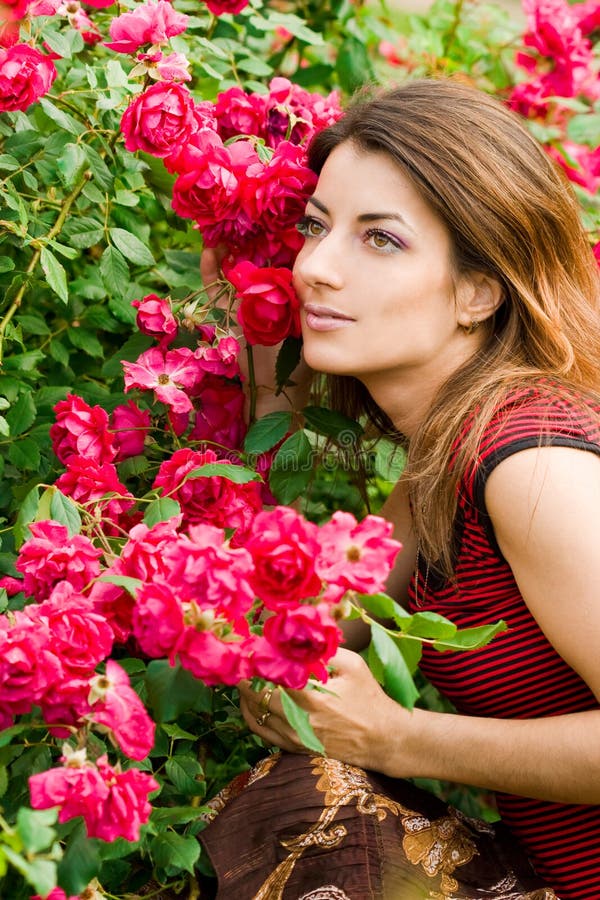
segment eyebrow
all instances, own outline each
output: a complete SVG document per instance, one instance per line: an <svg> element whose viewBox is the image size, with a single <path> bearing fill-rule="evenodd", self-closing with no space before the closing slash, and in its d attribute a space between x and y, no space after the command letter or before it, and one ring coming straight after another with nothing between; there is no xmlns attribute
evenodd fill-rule
<svg viewBox="0 0 600 900"><path fill-rule="evenodd" d="M384 220L393 220L397 221L403 226L412 232L414 231L404 218L399 213L391 212L375 212L371 213L365 213L358 216L357 221L365 223ZM329 211L325 205L315 197L313 196L307 200L325 215L330 215Z"/></svg>

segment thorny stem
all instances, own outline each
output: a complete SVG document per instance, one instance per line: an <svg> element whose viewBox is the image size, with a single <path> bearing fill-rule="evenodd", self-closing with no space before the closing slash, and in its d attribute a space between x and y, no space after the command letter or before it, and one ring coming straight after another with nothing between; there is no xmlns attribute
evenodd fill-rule
<svg viewBox="0 0 600 900"><path fill-rule="evenodd" d="M66 198L54 225L43 239L37 241L37 246L26 270L26 275L30 275L35 269L40 259L43 247L59 234L74 202L82 191L89 179L89 174L85 173L73 190ZM13 301L6 314L0 323L0 369L2 366L5 332L10 322L20 307L28 284L27 278L19 289Z"/></svg>

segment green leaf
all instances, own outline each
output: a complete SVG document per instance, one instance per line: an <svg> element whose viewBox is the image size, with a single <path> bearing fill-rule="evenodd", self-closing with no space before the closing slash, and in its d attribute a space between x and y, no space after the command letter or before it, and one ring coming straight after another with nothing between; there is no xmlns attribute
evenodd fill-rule
<svg viewBox="0 0 600 900"><path fill-rule="evenodd" d="M162 730L173 740L187 740L196 741L198 736L182 729L178 724L171 724L163 723L161 726Z"/></svg>
<svg viewBox="0 0 600 900"><path fill-rule="evenodd" d="M489 625L458 630L452 639L435 641L432 646L437 650L443 652L447 650L471 650L478 649L486 645L498 634L509 629L505 621L501 620L497 622Z"/></svg>
<svg viewBox="0 0 600 900"><path fill-rule="evenodd" d="M62 234L69 242L74 247L80 249L87 249L97 244L103 240L104 232L102 225L96 220L90 217L72 217L65 225Z"/></svg>
<svg viewBox="0 0 600 900"><path fill-rule="evenodd" d="M46 322L41 317L33 315L20 315L16 318L19 324L25 333L35 335L47 335L52 333Z"/></svg>
<svg viewBox="0 0 600 900"><path fill-rule="evenodd" d="M60 177L67 189L71 188L81 177L88 164L87 156L85 150L80 144L72 143L67 143L63 151L56 164Z"/></svg>
<svg viewBox="0 0 600 900"><path fill-rule="evenodd" d="M136 264L147 266L151 266L155 264L155 260L149 248L137 237L124 229L114 227L110 229L110 236L116 247L123 255L128 260Z"/></svg>
<svg viewBox="0 0 600 900"><path fill-rule="evenodd" d="M180 824L185 824L197 820L199 815L199 808L194 806L175 806L173 807L157 807L153 809L150 821L161 828L161 830L169 826Z"/></svg>
<svg viewBox="0 0 600 900"><path fill-rule="evenodd" d="M160 723L172 721L178 718L182 713L194 708L201 708L205 711L210 711L212 703L212 690L206 686L179 665L171 666L167 660L153 660L148 665L145 682L147 690L149 703L154 713L155 721Z"/></svg>
<svg viewBox="0 0 600 900"><path fill-rule="evenodd" d="M51 496L50 501L50 517L54 520L66 526L71 536L80 533L82 525L78 509L72 500L61 492L56 486L52 485L43 493L50 492ZM41 496L40 503L41 503L44 495Z"/></svg>
<svg viewBox="0 0 600 900"><path fill-rule="evenodd" d="M382 593L368 595L362 594L356 595L356 600L360 606L364 607L369 613L378 618L385 619L393 619L396 623L400 625L403 631L407 630L408 623L411 623L413 617L389 596Z"/></svg>
<svg viewBox="0 0 600 900"><path fill-rule="evenodd" d="M2 273L14 270L15 266L14 261L10 257L4 256L0 256L0 273Z"/></svg>
<svg viewBox="0 0 600 900"><path fill-rule="evenodd" d="M289 437L282 445L275 456L269 475L269 486L280 503L288 505L303 493L311 480L313 473L313 453L311 445L304 431L300 430Z"/></svg>
<svg viewBox="0 0 600 900"><path fill-rule="evenodd" d="M208 463L192 470L186 477L188 479L194 479L202 477L223 477L237 484L245 484L250 482L263 480L259 474L244 467L229 463Z"/></svg>
<svg viewBox="0 0 600 900"><path fill-rule="evenodd" d="M102 359L104 356L104 350L101 343L93 332L81 327L69 327L67 330L67 336L74 347L83 351L92 357Z"/></svg>
<svg viewBox="0 0 600 900"><path fill-rule="evenodd" d="M280 688L279 693L281 700L284 713L288 722L296 732L301 741L308 749L320 754L325 754L325 748L317 737L310 723L309 714L294 701L285 690Z"/></svg>
<svg viewBox="0 0 600 900"><path fill-rule="evenodd" d="M299 364L301 358L302 338L289 337L284 340L278 353L275 370L277 391L278 395L287 384L288 384L290 377Z"/></svg>
<svg viewBox="0 0 600 900"><path fill-rule="evenodd" d="M279 411L270 413L255 421L248 430L244 443L244 449L246 453L257 455L261 454L269 450L282 440L291 429L292 417L290 412Z"/></svg>
<svg viewBox="0 0 600 900"><path fill-rule="evenodd" d="M296 15L269 11L269 18L260 18L257 16L250 16L249 23L257 30L271 32L277 26L282 26L293 35L310 46L323 46L325 42L322 34L309 28L304 20Z"/></svg>
<svg viewBox="0 0 600 900"><path fill-rule="evenodd" d="M49 860L35 859L30 862L21 856L5 844L3 844L1 849L3 853L11 863L23 876L29 885L31 885L36 892L45 897L56 887L57 881L57 867L55 862Z"/></svg>
<svg viewBox="0 0 600 900"><path fill-rule="evenodd" d="M151 502L148 506L144 515L144 523L150 528L159 523L167 521L174 516L178 516L181 512L181 508L179 503L171 498L167 497L161 497Z"/></svg>
<svg viewBox="0 0 600 900"><path fill-rule="evenodd" d="M124 294L127 289L129 281L129 268L125 259L121 253L116 247L108 246L104 251L100 260L100 273L104 284L108 292L121 296Z"/></svg>
<svg viewBox="0 0 600 900"><path fill-rule="evenodd" d="M112 192L114 183L114 177L103 158L92 146L88 144L85 149L89 165L91 171L95 182L102 191Z"/></svg>
<svg viewBox="0 0 600 900"><path fill-rule="evenodd" d="M342 44L338 52L336 64L336 70L341 87L346 93L351 94L367 83L375 80L375 74L365 46L362 42L353 36L349 36Z"/></svg>
<svg viewBox="0 0 600 900"><path fill-rule="evenodd" d="M64 268L51 251L47 247L42 247L41 253L40 262L49 286L59 297L66 304L69 298L68 292L66 272Z"/></svg>
<svg viewBox="0 0 600 900"><path fill-rule="evenodd" d="M38 471L41 459L39 446L33 439L26 437L17 442L13 442L9 445L8 456L11 463L17 468L21 470Z"/></svg>
<svg viewBox="0 0 600 900"><path fill-rule="evenodd" d="M85 130L85 126L70 115L61 110L46 97L42 97L38 102L43 110L53 123L61 129L75 135L81 135Z"/></svg>
<svg viewBox="0 0 600 900"><path fill-rule="evenodd" d="M207 790L202 767L196 758L190 755L182 754L168 759L165 764L165 770L167 775L178 791L185 795L194 796L196 795L203 796Z"/></svg>
<svg viewBox="0 0 600 900"><path fill-rule="evenodd" d="M9 154L0 154L0 171L14 171L20 168L19 160Z"/></svg>
<svg viewBox="0 0 600 900"><path fill-rule="evenodd" d="M249 73L258 77L269 77L273 72L273 67L259 58L255 57L247 57L236 60L236 67L241 71Z"/></svg>
<svg viewBox="0 0 600 900"><path fill-rule="evenodd" d="M417 613L412 616L411 622L405 630L408 634L429 639L440 639L444 640L452 638L457 632L457 626L446 618L436 613L425 611L426 612Z"/></svg>
<svg viewBox="0 0 600 900"><path fill-rule="evenodd" d="M64 855L59 865L58 872L58 878L61 886L67 895L77 895L84 891L91 880L98 874L101 863L96 841L87 838L84 825L80 823L69 837Z"/></svg>
<svg viewBox="0 0 600 900"><path fill-rule="evenodd" d="M156 836L152 841L149 848L150 855L155 865L166 873L168 878L182 871L186 871L193 875L195 865L200 855L200 844L194 836L183 836L171 831Z"/></svg>
<svg viewBox="0 0 600 900"><path fill-rule="evenodd" d="M133 597L135 597L137 591L143 583L143 581L134 577L114 574L99 576L98 581L110 583L123 588Z"/></svg>
<svg viewBox="0 0 600 900"><path fill-rule="evenodd" d="M35 520L39 504L39 486L35 485L28 493L22 502L17 516L13 530L15 541L15 547L18 550L22 544L30 535L28 525Z"/></svg>
<svg viewBox="0 0 600 900"><path fill-rule="evenodd" d="M373 623L371 627L371 640L372 650L376 655L382 665L384 678L383 685L388 694L408 709L412 709L419 694L405 660L395 642L379 624Z"/></svg>
<svg viewBox="0 0 600 900"><path fill-rule="evenodd" d="M333 438L342 446L355 446L359 437L363 434L363 428L358 422L338 412L323 407L307 406L302 411L307 427L316 432Z"/></svg>
<svg viewBox="0 0 600 900"><path fill-rule="evenodd" d="M52 826L56 823L58 812L56 808L37 810L21 807L17 814L17 829L25 850L32 855L51 846L56 838L56 831Z"/></svg>
<svg viewBox="0 0 600 900"><path fill-rule="evenodd" d="M37 411L31 393L27 392L23 392L5 415L10 428L10 432L13 437L21 434L28 430L34 422Z"/></svg>

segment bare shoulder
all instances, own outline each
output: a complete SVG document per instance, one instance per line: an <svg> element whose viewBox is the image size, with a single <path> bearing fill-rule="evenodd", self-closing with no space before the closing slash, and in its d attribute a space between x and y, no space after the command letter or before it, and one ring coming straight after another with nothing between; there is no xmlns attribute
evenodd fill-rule
<svg viewBox="0 0 600 900"><path fill-rule="evenodd" d="M550 641L569 664L581 675L600 697L600 670L597 664L597 643L600 632L600 456L587 450L555 446L523 450L502 461L489 477L485 495L486 505L500 549L510 565L525 602Z"/></svg>

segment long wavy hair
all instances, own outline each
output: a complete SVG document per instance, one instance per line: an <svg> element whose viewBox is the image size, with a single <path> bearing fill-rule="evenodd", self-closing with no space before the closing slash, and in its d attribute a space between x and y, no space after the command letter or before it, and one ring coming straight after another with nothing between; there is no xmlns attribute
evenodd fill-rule
<svg viewBox="0 0 600 900"><path fill-rule="evenodd" d="M407 443L357 379L344 376L329 377L330 400L336 408L356 418L366 414L375 427L408 446L407 464L403 478L408 479L415 528L423 554L448 576L452 573L452 540L458 485L469 463L476 459L483 430L504 398L516 387L548 378L582 398L582 404L600 402L600 273L580 218L579 204L568 180L513 112L491 96L455 80L422 79L356 99L338 122L315 135L308 150L309 165L318 175L331 151L347 140L362 151L386 153L446 225L451 235L454 274L470 271L487 272L501 283L505 299L488 328L487 344L443 385L419 430ZM458 457L454 459L456 437L466 431Z"/></svg>

